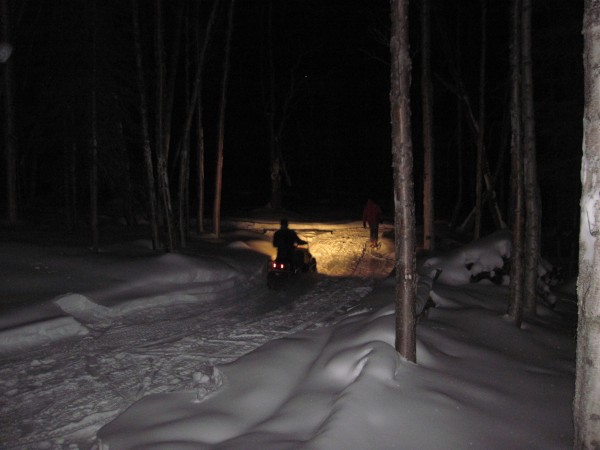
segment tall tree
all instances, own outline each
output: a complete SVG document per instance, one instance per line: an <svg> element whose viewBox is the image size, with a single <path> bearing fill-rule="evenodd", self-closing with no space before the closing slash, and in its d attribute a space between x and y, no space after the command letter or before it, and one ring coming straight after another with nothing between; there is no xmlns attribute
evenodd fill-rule
<svg viewBox="0 0 600 450"><path fill-rule="evenodd" d="M166 80L166 100L164 104L163 123L163 137L164 141L163 146L165 157L168 160L170 152L171 136L173 110L174 106L176 82L178 70L181 45L181 38L183 26L184 4L181 0L174 2L176 3L175 14L175 30L169 54L169 62L167 74L165 74Z"/></svg>
<svg viewBox="0 0 600 450"><path fill-rule="evenodd" d="M287 186L291 186L291 180L287 168L283 150L283 138L293 101L298 95L299 86L297 74L303 55L299 54L290 69L288 78L277 76L279 72L275 64L275 58L273 46L275 39L273 35L273 1L269 1L267 8L266 31L264 48L263 81L263 99L269 143L270 159L270 198L269 203L271 208L278 209L282 207L284 181Z"/></svg>
<svg viewBox="0 0 600 450"><path fill-rule="evenodd" d="M224 144L225 115L226 107L228 81L230 65L230 53L233 27L233 23L235 0L231 0L229 9L227 33L225 51L225 55L223 65L223 75L220 102L218 130L218 142L216 166L215 191L213 214L213 230L217 237L220 237L221 206L223 158Z"/></svg>
<svg viewBox="0 0 600 450"><path fill-rule="evenodd" d="M16 224L18 217L17 184L17 150L15 126L14 92L13 67L13 58L10 58L12 36L11 33L11 12L9 4L9 0L1 0L0 7L1 9L0 14L2 25L2 41L4 41L2 51L4 55L2 59L4 63L3 91L4 109L4 142L6 167L6 191L7 219L10 224Z"/></svg>
<svg viewBox="0 0 600 450"><path fill-rule="evenodd" d="M184 145L189 141L195 112L197 113L198 177L198 232L203 232L204 184L204 144L203 121L202 88L203 71L206 58L206 54L212 33L219 4L219 0L215 0L205 29L204 37L202 41L200 31L201 23L199 19L200 11L200 2L196 3L194 15L197 20L195 30L196 52L195 56L196 66L191 93L185 97L190 99L186 106L185 117L181 140L179 146L182 150L181 155L181 161L189 161L189 148ZM183 203L183 189L189 175L189 168L184 164L180 164L180 180L179 184L180 216ZM184 231L180 228L180 236ZM184 225L180 221L180 227Z"/></svg>
<svg viewBox="0 0 600 450"><path fill-rule="evenodd" d="M510 294L508 314L517 326L521 327L523 308L523 289L524 281L523 274L524 270L523 255L524 236L523 191L523 167L521 93L520 37L521 33L520 21L521 17L521 0L511 0L511 32L510 55L511 85L511 158L512 216L512 232L510 286Z"/></svg>
<svg viewBox="0 0 600 450"><path fill-rule="evenodd" d="M165 227L166 238L165 239L165 249L169 251L173 250L175 243L172 208L169 181L167 159L167 149L165 143L165 84L166 80L165 75L165 59L164 52L162 0L155 0L154 7L156 24L155 25L154 42L156 73L156 90L155 133L155 145L157 165L157 172L158 184L161 202L162 219Z"/></svg>
<svg viewBox="0 0 600 450"><path fill-rule="evenodd" d="M600 200L598 194L600 190L600 179L597 175L600 171L600 73L597 69L600 65L600 0L586 0L584 6L583 30L584 42L583 64L584 68L583 152L581 174L582 190L581 197L579 269L578 285L578 318L575 395L574 404L574 420L575 430L574 449L597 449L600 445L600 300L600 271Z"/></svg>
<svg viewBox="0 0 600 450"><path fill-rule="evenodd" d="M392 133L391 138L394 180L396 276L396 340L395 345L398 352L409 361L416 362L416 331L415 308L417 280L416 265L415 206L414 202L413 159L410 100L411 68L409 37L409 22L408 18L409 0L391 0L391 31L390 40L391 62L391 81L390 100Z"/></svg>
<svg viewBox="0 0 600 450"><path fill-rule="evenodd" d="M541 205L537 173L536 148L535 139L534 92L532 70L531 35L532 0L522 0L521 38L521 54L522 80L523 84L522 95L524 171L525 219L525 249L524 308L527 312L535 313L537 300L538 266L540 254L541 226Z"/></svg>
<svg viewBox="0 0 600 450"><path fill-rule="evenodd" d="M452 215L451 226L456 227L462 207L463 199L463 136L463 100L457 95L456 106L456 139L457 155L456 160L457 164L456 181L457 191L455 204ZM457 79L461 79L461 54L460 50L461 46L461 26L462 10L460 2L456 3L456 18L457 22L455 39L457 52L456 59L456 73Z"/></svg>
<svg viewBox="0 0 600 450"><path fill-rule="evenodd" d="M149 205L150 219L152 237L153 249L157 250L159 241L156 190L152 154L148 116L148 108L146 94L145 80L143 66L141 41L139 21L139 10L137 0L131 0L133 32L135 52L135 57L140 116L142 125L143 156Z"/></svg>
<svg viewBox="0 0 600 450"><path fill-rule="evenodd" d="M99 233L98 210L98 129L97 106L97 90L98 86L97 79L97 15L96 0L92 1L92 50L91 55L92 61L91 112L91 145L90 200L90 221L92 236L92 247L94 252L99 252Z"/></svg>
<svg viewBox="0 0 600 450"><path fill-rule="evenodd" d="M214 22L219 4L219 0L215 0L205 30L205 35L202 44L200 40L200 28L196 27L197 70L193 92L197 94L197 169L198 173L197 198L197 230L199 233L204 232L205 180L205 146L203 116L202 87L202 72L206 58L206 53L211 35Z"/></svg>
<svg viewBox="0 0 600 450"><path fill-rule="evenodd" d="M487 14L487 4L486 0L481 0L481 24L480 57L479 114L477 141L476 174L476 198L475 215L474 238L478 239L481 234L482 206L483 188L483 172L484 150L485 122L485 99L486 85L485 81L486 73L486 48L487 44L486 40L487 24L486 18Z"/></svg>
<svg viewBox="0 0 600 450"><path fill-rule="evenodd" d="M431 0L422 0L421 5L422 58L421 84L422 102L424 161L423 188L423 245L425 250L433 250L435 246L434 181L434 150L433 127L433 89L431 77Z"/></svg>

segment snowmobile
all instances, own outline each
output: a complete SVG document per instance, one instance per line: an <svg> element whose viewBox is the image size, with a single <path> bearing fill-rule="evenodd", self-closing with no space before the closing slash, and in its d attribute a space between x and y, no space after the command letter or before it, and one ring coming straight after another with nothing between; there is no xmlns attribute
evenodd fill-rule
<svg viewBox="0 0 600 450"><path fill-rule="evenodd" d="M276 258L276 259L269 262L267 277L267 285L269 289L276 289L281 287L287 283L292 278L301 273L316 272L317 270L317 263L315 258L310 253L308 247L303 246L299 246L295 249L303 254L303 263L296 262L292 260Z"/></svg>

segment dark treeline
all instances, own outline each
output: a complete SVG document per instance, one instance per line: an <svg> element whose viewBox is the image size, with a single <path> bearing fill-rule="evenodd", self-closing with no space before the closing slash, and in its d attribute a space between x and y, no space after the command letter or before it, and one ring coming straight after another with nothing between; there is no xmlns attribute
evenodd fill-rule
<svg viewBox="0 0 600 450"><path fill-rule="evenodd" d="M271 181L280 180L282 206L297 209L323 204L354 208L368 195L377 195L388 212L392 212L389 95L389 2L383 0L354 2L305 0L279 2L238 0L235 9L225 123L223 189L223 212L278 204ZM5 0L11 27L4 39L14 46L11 58L14 105L18 211L20 220L53 216L56 222L88 227L90 212L90 177L93 116L92 91L96 92L99 215L121 216L132 224L151 220L131 1L50 2ZM214 190L214 162L217 145L219 106L230 0L220 0L211 33L206 33L215 1L180 0L172 2L138 1L141 51L155 186L159 190L157 150L157 2L162 13L163 84L162 129L174 225L183 220L194 223L198 207L198 149L201 139L205 145L204 218L210 222ZM545 254L571 259L576 249L582 97L581 76L581 1L533 1L533 63L539 180L542 196ZM480 1L447 2L431 1L431 62L434 110L436 220L462 225L475 203L475 138L471 131L466 100L477 118L479 101ZM509 2L487 2L486 104L485 147L501 210L506 218L510 209L509 36ZM417 220L421 219L422 169L420 66L422 54L418 2L410 3L415 182ZM185 132L200 50L208 36L201 86L202 136L196 107L188 137ZM190 177L185 201L180 201L180 177ZM189 148L189 172L181 172L181 155ZM495 226L485 209L482 218L486 232ZM7 184L1 183L1 203L7 210ZM2 64L2 81L5 86L7 64ZM8 167L5 157L0 163L3 175ZM2 129L2 143L6 143L6 127ZM159 217L164 209L157 197ZM9 113L3 104L3 122Z"/></svg>

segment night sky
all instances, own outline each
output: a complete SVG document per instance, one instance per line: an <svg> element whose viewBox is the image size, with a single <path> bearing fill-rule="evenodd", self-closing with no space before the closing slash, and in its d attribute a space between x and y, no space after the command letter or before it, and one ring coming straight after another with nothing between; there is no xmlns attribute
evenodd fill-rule
<svg viewBox="0 0 600 450"><path fill-rule="evenodd" d="M389 2L385 0L288 0L273 2L272 19L273 78L278 105L282 105L292 76L296 82L282 137L282 149L292 184L284 190L284 207L301 211L343 208L358 214L367 195L379 198L388 217L392 212L392 183L389 112ZM65 0L53 3L36 0L27 2L12 1L12 14L19 165L20 214L25 218L63 209L65 160L76 144L79 212L85 217L88 200L91 71L92 61L92 1ZM582 69L582 0L534 0L533 43L537 146L545 235L551 237L558 258L565 256L576 245L583 108ZM436 157L436 218L449 222L457 200L459 163L464 171L463 218L473 206L475 143L466 121L457 119L456 72L477 115L481 2L474 0L449 1L432 0L432 67L434 79L434 134ZM264 90L270 75L268 64L267 0L236 0L226 119L223 213L238 212L266 205L269 199L268 139ZM141 159L140 130L129 2L120 0L99 1L96 16L98 27L97 55L100 131L101 212L109 214L122 194L124 176L133 181L140 212L144 212L144 183ZM504 213L508 212L509 196L508 59L509 1L488 1L486 104L486 149L493 172L500 164L497 194ZM228 0L221 5L204 75L204 99L209 209L211 201L217 117ZM417 213L420 209L421 143L419 1L411 2L412 109ZM146 80L150 96L154 76L152 44L154 21L152 2L140 1ZM193 47L183 46L179 63L173 120L173 147L179 138L186 92L185 52ZM167 60L176 27L176 2L164 2L165 39ZM206 22L213 1L202 2L199 19L192 15L191 1L186 3L185 23ZM457 139L459 127L463 129L462 160L458 159ZM182 41L192 43L192 35L183 30ZM129 172L123 169L125 160L130 166ZM178 161L169 162L174 172ZM0 186L3 203L5 185Z"/></svg>

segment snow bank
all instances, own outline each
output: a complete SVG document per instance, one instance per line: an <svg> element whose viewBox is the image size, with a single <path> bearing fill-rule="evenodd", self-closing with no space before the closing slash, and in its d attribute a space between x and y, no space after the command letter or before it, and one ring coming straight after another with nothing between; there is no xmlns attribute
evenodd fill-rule
<svg viewBox="0 0 600 450"><path fill-rule="evenodd" d="M492 277L495 271L503 268L505 259L510 258L511 242L511 233L507 230L502 230L475 241L441 256L428 258L423 265L423 270L442 269L438 281L445 284L456 285L467 284L471 282L471 278L483 272L489 272Z"/></svg>
<svg viewBox="0 0 600 450"><path fill-rule="evenodd" d="M467 265L481 271L496 269L510 254L509 234L496 234L448 255L429 259L421 272L425 274L421 288L430 291L432 275L438 268L442 271L432 293L437 305L417 329L417 365L402 359L395 350L394 284L387 282L380 283L370 296L389 298L388 304L375 311L354 312L335 324L272 341L232 363L219 367L212 379L203 379L196 391L149 395L140 400L97 433L99 448L104 450L147 449L226 449L259 448L263 450L301 449L430 448L572 448L571 406L574 378L574 344L571 338L530 323L519 329L505 319L507 287L491 284L471 284ZM217 389L205 389L201 383L216 383Z"/></svg>
<svg viewBox="0 0 600 450"><path fill-rule="evenodd" d="M5 352L33 347L50 342L88 334L87 326L103 326L131 313L152 308L181 304L213 301L232 291L242 292L254 283L261 282L265 264L265 257L250 250L246 244L234 241L216 255L197 256L174 253L164 254L144 254L120 259L113 255L101 260L86 262L86 270L98 278L104 286L84 293L64 293L40 304L43 308L32 308L28 311L20 310L13 314L15 325L11 326L9 313L3 318L3 328L0 332L0 351ZM39 315L39 310L46 308L49 314L67 316L47 318ZM120 248L114 247L113 252L118 253Z"/></svg>
<svg viewBox="0 0 600 450"><path fill-rule="evenodd" d="M540 328L528 326L524 332L503 319L504 287L471 285L468 295L462 296L459 289L440 289L439 299L445 298L449 308L441 306L431 311L428 320L418 327L418 364L412 364L399 357L394 348L395 317L392 304L375 312L350 316L330 327L302 332L270 343L219 369L222 388L199 402L195 391L151 395L143 398L98 432L99 446L102 450L147 449L230 449L253 448L267 449L465 448L571 448L570 406L572 395L573 370L572 361L573 344L567 336L555 336ZM503 291L490 296L490 288Z"/></svg>
<svg viewBox="0 0 600 450"><path fill-rule="evenodd" d="M22 350L70 337L83 336L88 334L89 330L72 317L60 317L22 326L15 328L4 330L0 333L0 353L6 353L16 350Z"/></svg>

